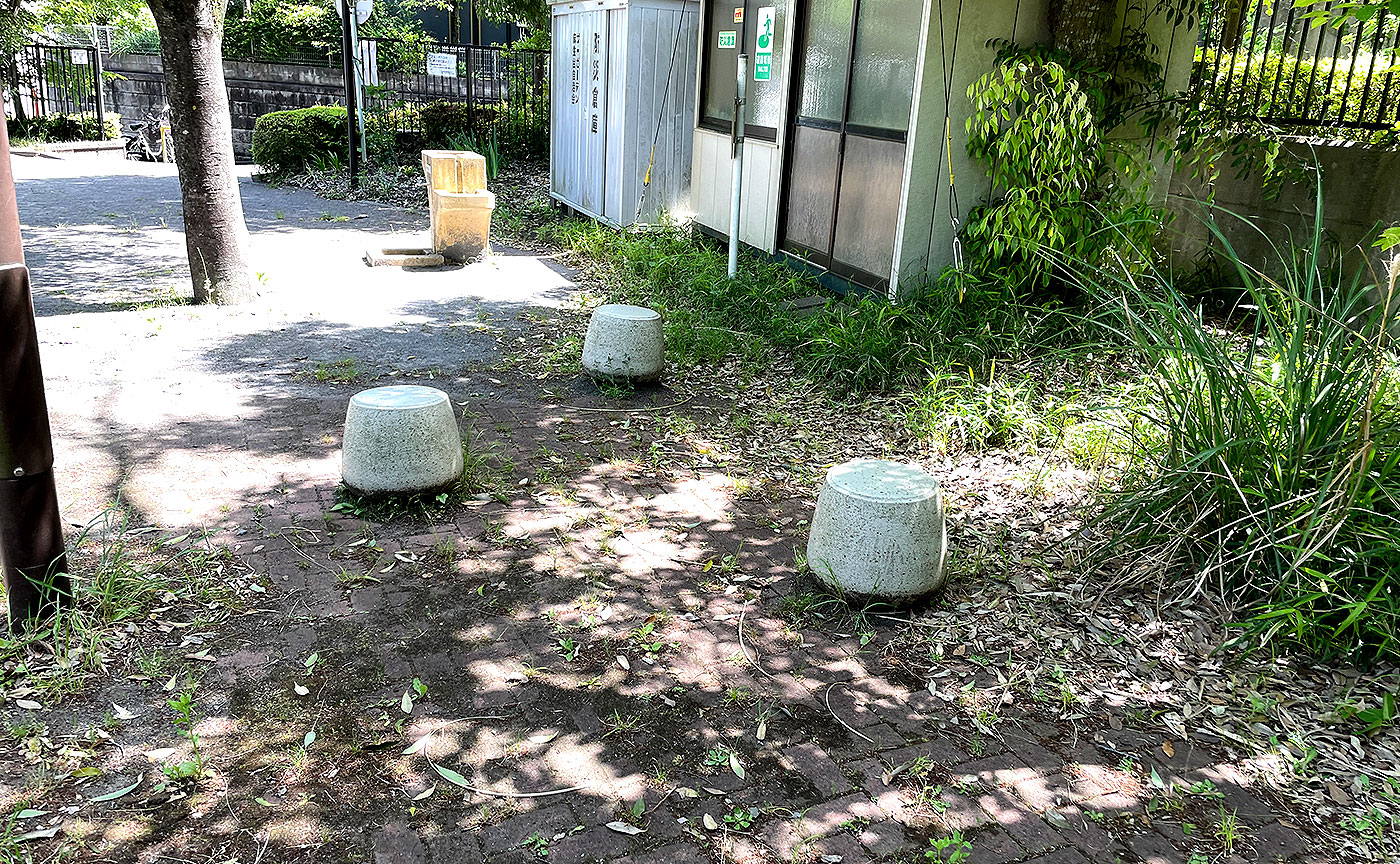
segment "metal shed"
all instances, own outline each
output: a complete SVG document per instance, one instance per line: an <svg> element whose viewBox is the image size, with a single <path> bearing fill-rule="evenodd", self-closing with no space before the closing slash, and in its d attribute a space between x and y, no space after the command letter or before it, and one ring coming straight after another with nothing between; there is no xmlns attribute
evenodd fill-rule
<svg viewBox="0 0 1400 864"><path fill-rule="evenodd" d="M617 227L657 222L663 214L689 216L693 118L700 14L699 0L568 0L552 3L551 162L551 196L566 206Z"/></svg>

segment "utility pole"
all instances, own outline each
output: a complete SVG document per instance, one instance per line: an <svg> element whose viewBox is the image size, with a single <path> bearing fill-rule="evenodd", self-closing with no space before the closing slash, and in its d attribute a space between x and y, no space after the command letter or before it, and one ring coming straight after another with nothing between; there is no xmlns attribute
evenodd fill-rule
<svg viewBox="0 0 1400 864"><path fill-rule="evenodd" d="M340 5L343 15L343 68L346 96L349 152L349 180L351 188L359 188L360 158L358 109L359 95L358 78L356 70L355 53L358 47L355 43L354 35L356 10L354 0L340 0Z"/></svg>
<svg viewBox="0 0 1400 864"><path fill-rule="evenodd" d="M9 630L18 634L30 623L51 615L72 596L54 479L52 443L39 354L37 333L27 267L24 260L7 130L0 124L0 567L8 600Z"/></svg>

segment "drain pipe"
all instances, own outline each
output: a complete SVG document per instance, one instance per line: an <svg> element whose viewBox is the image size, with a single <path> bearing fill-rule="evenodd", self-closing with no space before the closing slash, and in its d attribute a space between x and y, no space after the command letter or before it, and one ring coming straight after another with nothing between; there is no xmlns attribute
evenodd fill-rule
<svg viewBox="0 0 1400 864"><path fill-rule="evenodd" d="M747 54L740 52L737 57L737 77L732 139L732 180L730 225L728 243L728 277L733 280L737 275L742 184L743 152L745 125L746 86L748 62Z"/></svg>
<svg viewBox="0 0 1400 864"><path fill-rule="evenodd" d="M0 124L0 572L7 595L10 632L22 632L29 623L48 617L72 595L53 473L53 452L28 271L24 261L7 130Z"/></svg>

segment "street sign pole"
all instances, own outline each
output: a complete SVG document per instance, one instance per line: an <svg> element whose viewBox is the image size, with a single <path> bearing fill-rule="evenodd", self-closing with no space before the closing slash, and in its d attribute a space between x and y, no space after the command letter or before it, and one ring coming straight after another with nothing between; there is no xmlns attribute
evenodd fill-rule
<svg viewBox="0 0 1400 864"><path fill-rule="evenodd" d="M7 130L0 124L0 571L6 591L10 632L22 632L30 623L50 616L72 596L52 466L53 452L28 272L24 261Z"/></svg>

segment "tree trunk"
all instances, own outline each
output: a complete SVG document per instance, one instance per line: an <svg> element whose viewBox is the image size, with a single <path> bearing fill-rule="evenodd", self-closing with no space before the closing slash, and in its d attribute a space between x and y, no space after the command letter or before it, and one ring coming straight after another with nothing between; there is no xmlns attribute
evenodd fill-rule
<svg viewBox="0 0 1400 864"><path fill-rule="evenodd" d="M230 113L222 66L222 38L226 0L148 0L159 35L175 155L182 194L185 237L196 303L235 304L250 301L256 294L247 262L248 239L234 167Z"/></svg>
<svg viewBox="0 0 1400 864"><path fill-rule="evenodd" d="M1051 0L1048 12L1049 24L1055 48L1065 52L1073 58L1101 68L1107 64L1109 49L1109 40L1115 20L1118 5L1117 0Z"/></svg>

